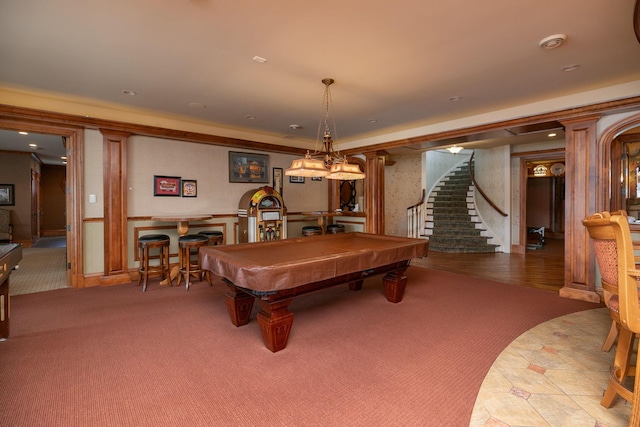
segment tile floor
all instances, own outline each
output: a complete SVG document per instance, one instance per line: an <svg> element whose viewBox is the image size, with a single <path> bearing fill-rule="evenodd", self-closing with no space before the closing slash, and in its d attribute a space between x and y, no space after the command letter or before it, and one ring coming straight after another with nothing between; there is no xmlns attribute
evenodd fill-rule
<svg viewBox="0 0 640 427"><path fill-rule="evenodd" d="M476 401L470 423L471 427L483 426L498 427L528 426L615 427L627 426L630 414L630 405L620 397L612 409L606 409L599 404L608 380L608 371L613 359L615 348L608 353L600 350L610 326L610 320L606 308L575 313L557 318L539 325L523 334L507 347L496 360L483 382Z"/></svg>

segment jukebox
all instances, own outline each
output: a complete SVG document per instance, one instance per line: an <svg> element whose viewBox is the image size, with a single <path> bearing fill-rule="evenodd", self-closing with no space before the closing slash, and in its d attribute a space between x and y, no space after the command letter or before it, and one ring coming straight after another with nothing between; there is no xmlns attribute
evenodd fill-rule
<svg viewBox="0 0 640 427"><path fill-rule="evenodd" d="M239 238L239 243L267 241L286 239L287 235L287 219L286 208L279 193L271 187L266 186L261 188L248 191L240 199L238 211Z"/></svg>

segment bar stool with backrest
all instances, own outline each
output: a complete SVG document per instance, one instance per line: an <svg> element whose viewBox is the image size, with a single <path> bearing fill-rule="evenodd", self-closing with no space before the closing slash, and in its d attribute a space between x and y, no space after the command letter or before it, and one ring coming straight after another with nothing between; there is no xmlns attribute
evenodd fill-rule
<svg viewBox="0 0 640 427"><path fill-rule="evenodd" d="M201 234L191 234L179 237L178 243L179 249L179 273L180 277L178 283L178 287L184 277L187 291L189 290L191 276L198 277L200 281L205 276L211 286L210 272L201 268L199 256L199 248L208 245L210 239L206 236Z"/></svg>
<svg viewBox="0 0 640 427"><path fill-rule="evenodd" d="M145 292L147 285L149 274L163 274L171 287L171 281L169 255L170 249L170 239L168 235L160 234L150 234L139 237L138 242L140 264L139 269L138 287L143 282L142 291ZM149 262L151 257L150 252L151 249L160 249L158 254L159 262L159 266L150 266Z"/></svg>
<svg viewBox="0 0 640 427"><path fill-rule="evenodd" d="M211 245L220 245L224 244L224 236L222 231L208 230L204 231L200 231L198 234L207 236L209 240L208 244Z"/></svg>
<svg viewBox="0 0 640 427"><path fill-rule="evenodd" d="M613 406L618 395L632 404L632 411L629 426L640 426L640 383L635 366L631 366L631 361L634 351L635 340L640 332L640 296L637 288L640 277L640 270L636 270L636 259L627 217L623 210L611 214L607 212L602 212L586 219L588 226L601 229L595 232L588 231L594 240L594 248L597 242L602 246L606 246L606 252L609 254L605 272L600 271L603 278L603 290L606 282L616 284L615 293L610 292L607 304L610 311L615 313L619 330L618 339L613 365L609 372L609 381L600 405L609 408ZM629 376L635 376L635 392L626 387L625 382ZM604 224L599 226L588 222L597 220Z"/></svg>
<svg viewBox="0 0 640 427"><path fill-rule="evenodd" d="M589 235L593 242L594 251L597 265L601 276L601 286L603 290L603 296L604 302L608 309L612 322L609 332L602 347L602 351L610 351L618 336L619 327L619 313L611 308L609 303L612 296L618 294L618 279L616 245L615 236L613 226L610 220L612 215L617 215L626 216L626 211L617 211L612 213L604 211L583 219L582 223L586 228Z"/></svg>

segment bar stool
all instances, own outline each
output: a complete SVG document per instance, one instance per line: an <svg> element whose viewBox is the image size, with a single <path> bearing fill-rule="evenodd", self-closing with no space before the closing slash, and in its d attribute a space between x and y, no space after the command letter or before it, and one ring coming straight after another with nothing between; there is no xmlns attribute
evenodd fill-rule
<svg viewBox="0 0 640 427"><path fill-rule="evenodd" d="M331 224L327 226L327 234L345 233L345 226L342 224Z"/></svg>
<svg viewBox="0 0 640 427"><path fill-rule="evenodd" d="M316 235L322 235L323 231L322 227L318 226L304 226L302 229L302 236L304 237Z"/></svg>
<svg viewBox="0 0 640 427"><path fill-rule="evenodd" d="M201 281L202 279L203 273L211 286L210 272L201 268L199 257L199 248L208 245L209 239L207 236L200 234L183 235L178 239L180 265L179 268L180 279L179 277L178 287L180 284L183 277L185 278L186 288L187 292L189 289L191 275L197 275ZM195 260L192 260L192 255L196 255Z"/></svg>
<svg viewBox="0 0 640 427"><path fill-rule="evenodd" d="M219 231L213 231L209 230L207 231L202 231L197 234L202 235L203 235L207 236L209 240L208 243L210 245L222 245L224 241L224 239L223 232Z"/></svg>
<svg viewBox="0 0 640 427"><path fill-rule="evenodd" d="M163 274L171 287L169 255L170 239L168 235L160 234L151 234L142 236L138 239L138 243L140 263L139 271L138 286L143 282L142 292L146 292L147 283L149 274ZM159 249L159 266L149 267L150 253L150 249Z"/></svg>

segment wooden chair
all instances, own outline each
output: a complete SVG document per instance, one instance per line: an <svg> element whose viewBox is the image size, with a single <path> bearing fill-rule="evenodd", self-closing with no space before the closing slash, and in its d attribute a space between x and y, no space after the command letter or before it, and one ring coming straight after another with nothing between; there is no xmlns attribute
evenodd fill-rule
<svg viewBox="0 0 640 427"><path fill-rule="evenodd" d="M13 225L10 218L11 211L6 209L0 209L0 243L12 243L12 237Z"/></svg>
<svg viewBox="0 0 640 427"><path fill-rule="evenodd" d="M614 405L617 395L632 403L632 412L628 426L640 426L640 383L640 379L636 374L636 368L630 366L635 339L640 331L640 296L638 292L638 282L640 278L640 270L636 270L636 259L627 217L623 214L615 213L608 216L604 211L602 215L610 224L614 234L617 277L617 293L610 296L608 306L618 314L619 327L618 342L613 365L610 370L609 382L603 398L601 404L608 408ZM635 376L634 389L630 390L625 385L628 376Z"/></svg>
<svg viewBox="0 0 640 427"><path fill-rule="evenodd" d="M619 326L619 316L618 312L610 307L610 300L613 295L618 295L618 277L615 233L610 219L613 214L605 211L593 215L583 220L582 223L586 227L590 237L593 241L596 262L601 276L601 283L605 305L609 308L609 312L612 322L609 332L602 347L602 351L610 351L618 336ZM615 215L626 217L626 211L617 211L612 213Z"/></svg>

